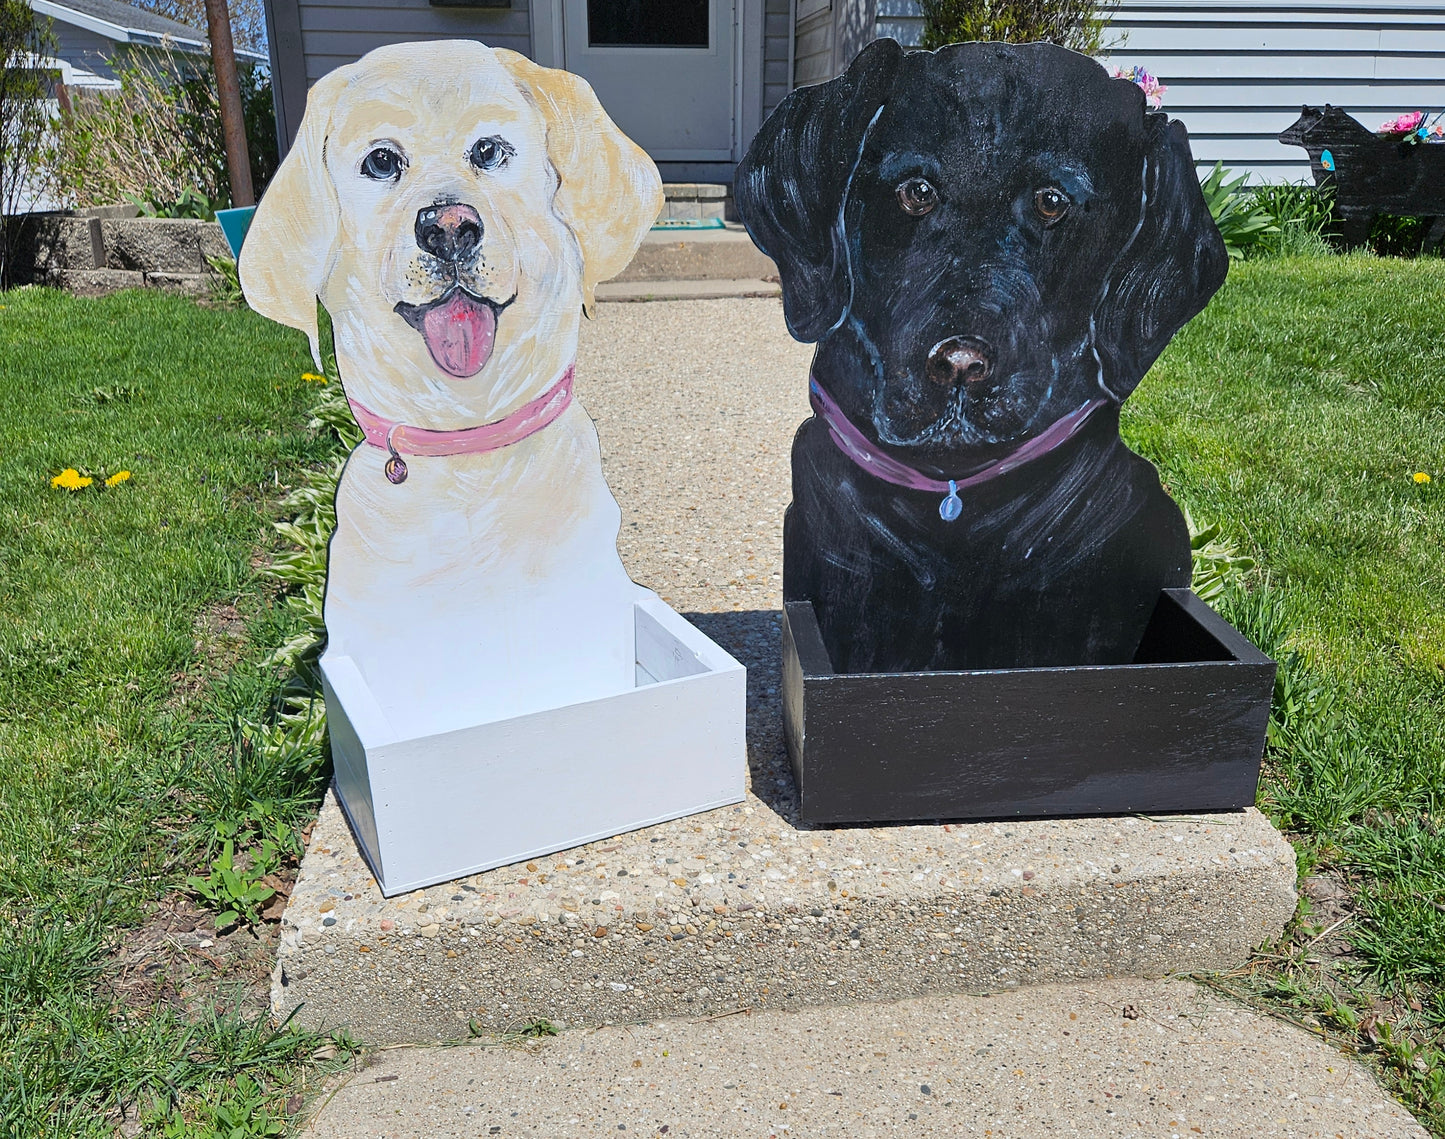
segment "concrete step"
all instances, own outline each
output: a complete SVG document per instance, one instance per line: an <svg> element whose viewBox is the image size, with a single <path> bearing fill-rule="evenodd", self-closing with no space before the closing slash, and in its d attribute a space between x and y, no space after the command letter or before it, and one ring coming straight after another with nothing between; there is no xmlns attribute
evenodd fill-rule
<svg viewBox="0 0 1445 1139"><path fill-rule="evenodd" d="M726 184L712 183L663 183L665 203L660 217L671 219L722 219L726 217L730 190Z"/></svg>
<svg viewBox="0 0 1445 1139"><path fill-rule="evenodd" d="M585 1026L762 1008L834 1005L1113 976L1153 976L1234 967L1261 941L1278 934L1295 909L1294 851L1256 809L1201 817L1101 819L803 830L750 794L746 805L719 809L393 899L383 899L332 796L326 799L286 910L271 995L274 1012L315 1028L347 1027L370 1043L453 1039L539 1017Z"/></svg>
<svg viewBox="0 0 1445 1139"><path fill-rule="evenodd" d="M596 290L596 298L600 301L704 300L731 297L775 297L781 295L781 285L776 281L748 279L738 280L705 278L696 280L616 281L600 284Z"/></svg>
<svg viewBox="0 0 1445 1139"><path fill-rule="evenodd" d="M739 1136L939 1137L1170 1136L1174 1139L1344 1136L1378 1139L1426 1139L1426 1133L1359 1064L1303 1030L1231 1004L1188 982L1109 980L1083 986L1046 986L988 997L964 996L790 1012L774 1011L580 1031L506 1047L467 1046L389 1050L373 1054L316 1094L317 1112L304 1132L311 1139L344 1139L382 1134L400 1139L487 1136L552 1138L597 1134L732 1139Z"/></svg>
<svg viewBox="0 0 1445 1139"><path fill-rule="evenodd" d="M775 263L755 247L742 226L730 222L725 228L693 231L653 230L647 234L632 261L613 282L702 280L711 279L736 280L776 280L778 275Z"/></svg>

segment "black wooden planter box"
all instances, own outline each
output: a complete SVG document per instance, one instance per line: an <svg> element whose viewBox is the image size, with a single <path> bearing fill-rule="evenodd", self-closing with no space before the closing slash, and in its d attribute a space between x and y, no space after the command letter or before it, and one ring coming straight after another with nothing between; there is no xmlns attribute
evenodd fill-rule
<svg viewBox="0 0 1445 1139"><path fill-rule="evenodd" d="M1132 664L956 672L834 674L809 601L784 604L782 706L787 744L800 791L802 820L810 824L1237 809L1253 804L1277 666L1187 589L1164 590Z"/></svg>

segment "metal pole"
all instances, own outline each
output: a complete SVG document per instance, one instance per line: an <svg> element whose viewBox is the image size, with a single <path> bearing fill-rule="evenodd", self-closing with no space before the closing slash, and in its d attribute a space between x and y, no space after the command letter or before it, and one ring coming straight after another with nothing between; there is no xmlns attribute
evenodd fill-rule
<svg viewBox="0 0 1445 1139"><path fill-rule="evenodd" d="M205 0L205 6L212 61L215 74L231 189L231 205L237 207L255 205L255 197L252 181L227 0Z"/></svg>

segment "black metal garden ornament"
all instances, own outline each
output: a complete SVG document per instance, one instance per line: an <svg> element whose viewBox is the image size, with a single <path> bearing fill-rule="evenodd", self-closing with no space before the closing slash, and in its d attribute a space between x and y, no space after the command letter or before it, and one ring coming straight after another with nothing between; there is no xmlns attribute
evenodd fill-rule
<svg viewBox="0 0 1445 1139"><path fill-rule="evenodd" d="M1031 789L993 782L994 808L959 780L958 756L989 733L954 722L979 670L1024 670L1060 678L1016 697L1066 709L1069 670L1140 664L1141 646L1157 657L1159 612L1180 612L1181 629L1219 620L1188 593L1191 548L1186 523L1151 465L1119 440L1119 408L1174 335L1224 282L1228 257L1202 196L1184 126L1146 108L1143 92L1088 58L1052 45L962 44L916 53L885 39L868 46L836 80L790 93L764 125L735 176L736 206L755 242L779 264L787 326L796 339L818 344L808 383L814 415L800 426L793 447L793 501L785 519L785 702L789 744L803 784L804 816L829 820L1109 809L1110 801L1056 795L1079 780L1056 772ZM856 761L859 774L831 807L810 792L805 750L833 765L825 783ZM988 763L1029 762L1024 713L990 696L1013 751L992 749ZM872 724L821 723L823 677L852 686L844 719L866 707ZM829 732L874 742L833 751L818 741ZM870 781L879 760L924 766ZM1053 718L1044 734L1092 729ZM909 692L940 707L902 710ZM919 721L934 724L936 739L919 736ZM883 753L902 744L907 760Z"/></svg>

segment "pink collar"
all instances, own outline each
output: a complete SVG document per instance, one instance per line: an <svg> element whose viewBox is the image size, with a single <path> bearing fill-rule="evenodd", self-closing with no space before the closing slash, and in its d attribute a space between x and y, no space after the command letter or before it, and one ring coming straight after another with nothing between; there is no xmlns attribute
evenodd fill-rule
<svg viewBox="0 0 1445 1139"><path fill-rule="evenodd" d="M886 482L911 489L946 494L939 507L940 518L948 522L955 520L963 510L957 491L987 482L1047 453L1073 437L1096 411L1109 401L1099 398L1086 403L1001 459L962 479L950 480L934 479L881 451L846 417L839 406L823 388L815 376L809 375L810 401L814 409L828 426L832 440L847 457L863 470Z"/></svg>
<svg viewBox="0 0 1445 1139"><path fill-rule="evenodd" d="M369 444L391 454L384 468L387 478L396 485L406 480L408 470L401 454L431 457L486 453L520 442L551 424L569 407L572 400L575 368L574 364L568 366L559 379L542 394L501 419L471 427L453 430L436 430L395 423L381 417L355 400L349 400L350 407Z"/></svg>

